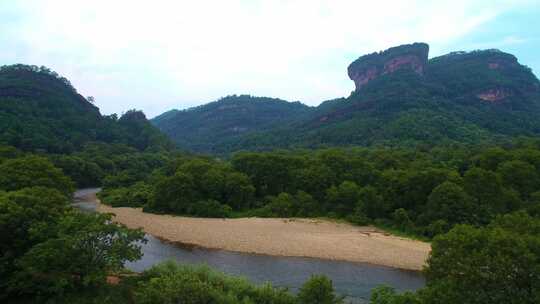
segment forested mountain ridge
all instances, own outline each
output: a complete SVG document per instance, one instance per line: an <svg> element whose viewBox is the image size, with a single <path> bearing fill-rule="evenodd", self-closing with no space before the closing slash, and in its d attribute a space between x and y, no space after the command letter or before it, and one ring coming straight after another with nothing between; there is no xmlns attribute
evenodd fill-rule
<svg viewBox="0 0 540 304"><path fill-rule="evenodd" d="M537 118L540 113L540 82L529 68L520 64L515 56L493 49L468 52L454 52L428 60L429 45L422 43L392 47L385 51L362 56L349 66L348 73L357 88L350 96L321 103L318 107L308 109L304 115L289 115L288 123L268 123L268 128L233 135L221 133L217 143L205 137L199 137L197 130L212 128L213 121L193 119L188 133L181 125L196 112L186 110L182 116L169 116L166 129L158 119L152 121L182 147L191 149L187 139L201 143L197 151L216 153L226 153L242 150L269 150L277 148L313 148L329 146L378 145L414 146L420 144L472 143L505 141L514 136L532 136L540 134L540 122ZM228 114L226 110L213 113L216 121ZM218 108L223 101L217 101L211 105ZM251 117L251 121L257 121L259 117Z"/></svg>
<svg viewBox="0 0 540 304"><path fill-rule="evenodd" d="M67 79L45 67L22 65L0 66L0 143L8 144L26 151L41 151L57 153L64 153L78 150L85 144L89 142L122 143L143 150L150 148L163 148L172 146L168 139L150 124L142 112L133 110L128 111L119 120L116 115L102 116L96 106L79 94Z"/></svg>
<svg viewBox="0 0 540 304"><path fill-rule="evenodd" d="M259 97L244 95L231 95L214 102L185 110L172 110L152 119L151 122L168 135L181 147L200 152L215 152L227 146L227 142L236 138L259 131L263 131L289 124L294 121L307 117L312 108L298 102L288 102L277 98Z"/></svg>

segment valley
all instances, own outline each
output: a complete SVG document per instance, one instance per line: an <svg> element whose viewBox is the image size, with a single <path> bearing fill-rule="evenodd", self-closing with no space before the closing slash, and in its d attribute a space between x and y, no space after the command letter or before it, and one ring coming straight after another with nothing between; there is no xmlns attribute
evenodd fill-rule
<svg viewBox="0 0 540 304"><path fill-rule="evenodd" d="M428 59L429 45L416 42L361 56L346 71L356 88L349 96L326 101L315 107L274 98L235 94L188 110L171 110L149 121L141 110L128 110L121 115L102 115L93 97L83 97L68 79L47 68L20 64L0 67L0 273L0 301L7 303L81 303L150 304L159 303L340 304L350 302L378 304L537 303L539 299L540 205L540 82L528 67L521 65L515 56L495 49L453 53ZM205 262L218 270L195 264Z"/></svg>

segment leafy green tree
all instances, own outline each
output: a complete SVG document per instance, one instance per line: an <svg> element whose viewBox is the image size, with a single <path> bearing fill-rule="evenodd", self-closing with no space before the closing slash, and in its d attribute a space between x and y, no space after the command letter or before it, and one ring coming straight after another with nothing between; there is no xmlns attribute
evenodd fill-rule
<svg viewBox="0 0 540 304"><path fill-rule="evenodd" d="M526 211L531 215L540 218L540 191L539 191L532 194L527 204Z"/></svg>
<svg viewBox="0 0 540 304"><path fill-rule="evenodd" d="M384 189L384 195L385 201L389 204L391 209L403 208L410 211L413 218L415 214L420 213L424 210L429 196L436 187L447 180L458 182L460 178L457 172L452 170L435 168L425 168L421 170L389 170L382 173L382 183L381 188Z"/></svg>
<svg viewBox="0 0 540 304"><path fill-rule="evenodd" d="M326 200L328 205L328 209L333 211L342 217L353 212L360 198L360 188L353 182L345 181L338 186L333 186L327 190Z"/></svg>
<svg viewBox="0 0 540 304"><path fill-rule="evenodd" d="M360 189L359 193L359 197L361 204L363 213L370 218L374 219L386 217L389 210L389 207L384 200L383 196L378 194L378 192L376 188L372 186L367 186Z"/></svg>
<svg viewBox="0 0 540 304"><path fill-rule="evenodd" d="M414 224L406 210L402 208L400 208L395 210L392 214L392 218L395 224L400 230L404 231L411 232L414 227Z"/></svg>
<svg viewBox="0 0 540 304"><path fill-rule="evenodd" d="M477 205L476 207L480 216L479 220L486 223L497 214L500 214L508 210L506 196L500 176L494 172L475 167L465 172L463 179L464 188L466 192L477 200Z"/></svg>
<svg viewBox="0 0 540 304"><path fill-rule="evenodd" d="M138 182L133 185L129 187L115 188L108 188L98 193L98 197L99 197L102 203L109 205L113 207L143 207L147 205L150 201L153 195L152 188L151 186L143 182Z"/></svg>
<svg viewBox="0 0 540 304"><path fill-rule="evenodd" d="M291 217L295 216L298 212L298 207L295 198L291 194L285 193L281 193L276 197L272 197L270 201L266 207L270 212L271 216L278 217Z"/></svg>
<svg viewBox="0 0 540 304"><path fill-rule="evenodd" d="M27 156L21 158L9 159L0 164L0 189L7 191L11 191L29 187L40 186L55 189L67 196L71 196L74 190L74 184L69 178L64 175L62 171L54 166L48 159L36 156Z"/></svg>
<svg viewBox="0 0 540 304"><path fill-rule="evenodd" d="M142 273L141 278L136 287L133 298L135 303L139 304L168 303L179 303L192 304L215 303L225 304L246 303L291 304L297 303L295 297L285 290L273 288L269 285L265 285L258 287L241 278L230 277L212 270L206 267L197 267L180 265L171 261L156 265Z"/></svg>
<svg viewBox="0 0 540 304"><path fill-rule="evenodd" d="M295 194L294 198L296 202L298 211L298 216L303 217L307 217L320 215L323 211L321 205L308 193L300 190Z"/></svg>
<svg viewBox="0 0 540 304"><path fill-rule="evenodd" d="M432 250L425 273L427 280L427 288L420 292L426 303L524 303L538 303L540 299L540 223L538 219L533 219L522 212L502 217L486 228L476 228L465 225L458 225L447 234L437 236L432 243Z"/></svg>
<svg viewBox="0 0 540 304"><path fill-rule="evenodd" d="M517 160L512 161L508 161L501 164L497 170L497 171L501 176L505 184L510 186L520 193L522 198L528 198L530 194L540 189L540 177L537 172L535 167L528 163Z"/></svg>
<svg viewBox="0 0 540 304"><path fill-rule="evenodd" d="M21 273L17 274L15 285L17 290L23 290L32 293L47 293L58 294L67 289L104 284L108 273L122 270L125 262L138 260L142 255L139 242L144 241L144 233L140 230L132 230L120 225L111 223L112 216L108 214L88 214L75 211L61 218L56 227L55 235L34 246L20 258L17 264L22 268Z"/></svg>
<svg viewBox="0 0 540 304"><path fill-rule="evenodd" d="M7 280L17 271L18 267L15 262L35 245L48 239L54 235L56 225L61 219L63 215L69 207L69 203L67 199L63 194L52 188L36 187L31 188L26 188L16 191L0 193L0 277L6 278L0 282L0 290L6 289Z"/></svg>
<svg viewBox="0 0 540 304"><path fill-rule="evenodd" d="M295 188L306 192L313 196L317 201L322 202L325 200L326 190L332 186L335 183L336 179L335 173L327 166L317 162L318 163L311 164L304 168L298 169L293 172L295 177L294 186Z"/></svg>
<svg viewBox="0 0 540 304"><path fill-rule="evenodd" d="M122 170L106 176L103 180L103 186L107 188L113 188L128 187L132 185L138 181L141 180L142 176L136 173L134 173L130 170Z"/></svg>
<svg viewBox="0 0 540 304"><path fill-rule="evenodd" d="M0 163L2 163L2 161L7 159L14 158L22 156L22 153L14 147L10 146L0 145Z"/></svg>
<svg viewBox="0 0 540 304"><path fill-rule="evenodd" d="M233 168L238 171L247 175L256 189L256 197L263 197L269 195L277 195L282 192L288 192L291 188L293 184L292 180L291 173L295 168L299 167L300 160L298 158L281 154L277 153L239 153L234 155L232 161Z"/></svg>
<svg viewBox="0 0 540 304"><path fill-rule="evenodd" d="M333 286L332 281L323 275L314 275L302 286L298 294L299 303L304 304L332 304L343 303L343 298L336 295Z"/></svg>
<svg viewBox="0 0 540 304"><path fill-rule="evenodd" d="M192 203L199 201L201 199L195 187L195 183L193 179L190 175L181 172L177 172L174 176L164 178L157 182L152 193L154 194L149 203L148 210L170 212L182 214L186 214L188 211Z"/></svg>
<svg viewBox="0 0 540 304"><path fill-rule="evenodd" d="M231 207L225 204L221 204L220 202L213 200L207 200L205 201L199 201L194 204L190 206L187 212L188 214L200 217L222 218L229 217L232 211Z"/></svg>
<svg viewBox="0 0 540 304"><path fill-rule="evenodd" d="M226 176L224 183L224 192L225 200L229 206L236 210L242 210L250 207L254 200L255 188L251 183L249 179L245 174L237 172L229 172Z"/></svg>
<svg viewBox="0 0 540 304"><path fill-rule="evenodd" d="M474 223L478 222L475 207L470 196L465 192L461 186L451 182L444 182L433 190L428 199L427 209L424 214L430 223L439 220L443 220L451 225L459 223Z"/></svg>
<svg viewBox="0 0 540 304"><path fill-rule="evenodd" d="M482 152L477 156L475 158L475 163L481 168L492 171L496 171L499 165L502 163L510 160L511 156L508 152L503 149L499 147L492 147L494 148L489 148Z"/></svg>
<svg viewBox="0 0 540 304"><path fill-rule="evenodd" d="M95 163L76 156L60 155L52 156L51 159L55 166L59 168L69 177L75 182L78 188L82 188L96 186L100 185L101 181L104 176L103 170Z"/></svg>
<svg viewBox="0 0 540 304"><path fill-rule="evenodd" d="M394 288L387 286L383 285L375 288L371 291L370 304L419 304L423 303L419 296L415 293L407 292L400 294L397 293Z"/></svg>

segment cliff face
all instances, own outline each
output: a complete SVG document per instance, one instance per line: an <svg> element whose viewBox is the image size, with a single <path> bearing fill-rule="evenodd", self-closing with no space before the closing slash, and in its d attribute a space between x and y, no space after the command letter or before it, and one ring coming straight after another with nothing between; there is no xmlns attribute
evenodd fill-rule
<svg viewBox="0 0 540 304"><path fill-rule="evenodd" d="M421 75L423 75L428 59L429 46L424 43L415 43L412 44L397 46L384 51L363 56L359 58L349 65L348 70L349 78L355 82L356 90L359 90L370 81L382 75L389 74L401 69L409 69Z"/></svg>

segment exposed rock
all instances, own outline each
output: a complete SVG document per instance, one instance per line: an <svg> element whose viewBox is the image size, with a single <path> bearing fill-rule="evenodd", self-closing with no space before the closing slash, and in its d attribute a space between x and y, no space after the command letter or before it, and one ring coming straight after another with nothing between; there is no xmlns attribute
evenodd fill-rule
<svg viewBox="0 0 540 304"><path fill-rule="evenodd" d="M488 62L488 68L491 69L498 69L499 67L499 63L494 62L490 62L489 64Z"/></svg>
<svg viewBox="0 0 540 304"><path fill-rule="evenodd" d="M413 43L415 44L403 45L394 47L382 52L366 55L359 58L349 65L348 70L348 74L351 80L355 81L356 90L360 89L370 81L382 75L389 74L401 69L409 69L421 75L423 75L428 59L429 46L424 43Z"/></svg>
<svg viewBox="0 0 540 304"><path fill-rule="evenodd" d="M494 102L502 100L512 95L512 94L509 90L505 89L497 88L493 88L495 89L490 89L482 92L476 95L479 98L485 101L492 102Z"/></svg>

